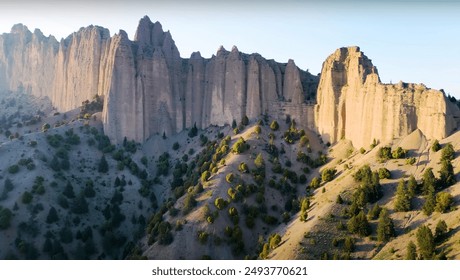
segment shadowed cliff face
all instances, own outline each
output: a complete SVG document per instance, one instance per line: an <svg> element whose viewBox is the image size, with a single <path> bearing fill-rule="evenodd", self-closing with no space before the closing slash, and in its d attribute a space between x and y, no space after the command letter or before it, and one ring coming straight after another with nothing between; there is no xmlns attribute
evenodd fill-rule
<svg viewBox="0 0 460 280"><path fill-rule="evenodd" d="M66 111L80 106L83 101L90 100L96 95L104 97L103 119L105 132L113 142L120 143L125 137L141 142L156 134L171 135L196 124L198 128L229 124L234 120L238 122L246 115L251 119L257 119L264 115L277 119L284 119L289 115L302 128L309 128L319 132L325 140L333 143L342 138L350 139L356 147L369 145L373 139L385 141L408 134L418 128L429 138L442 138L451 133L457 126L455 116L459 115L457 107L447 102L442 92L428 89L424 85L405 84L391 85L381 84L377 72L371 61L356 47L340 48L324 62L320 82L319 78L299 69L291 59L285 64L265 59L258 54L243 54L234 46L230 52L221 47L210 59L202 58L199 52L193 53L189 59L181 58L171 34L163 31L160 22L152 23L147 16L140 20L134 41L130 41L124 30L111 37L107 29L95 26L85 27L58 43L54 37L45 37L38 29L32 33L23 25L14 26L11 33L0 35L0 90L24 91L39 96L48 96L59 110Z"/></svg>
<svg viewBox="0 0 460 280"><path fill-rule="evenodd" d="M386 142L409 134L418 128L429 139L437 138L442 139L449 135L457 127L456 118L459 114L458 108L449 102L441 91L429 89L423 85L400 83L395 85L381 83L376 69L368 58L356 47L340 49L326 59L323 65L318 91L318 101L315 111L315 123L324 140L333 143L344 138L352 141L354 147L367 147L374 139Z"/></svg>

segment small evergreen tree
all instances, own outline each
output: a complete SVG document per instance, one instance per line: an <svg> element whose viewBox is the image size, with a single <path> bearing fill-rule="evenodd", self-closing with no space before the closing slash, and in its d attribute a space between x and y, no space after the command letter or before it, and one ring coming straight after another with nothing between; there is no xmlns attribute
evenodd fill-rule
<svg viewBox="0 0 460 280"><path fill-rule="evenodd" d="M281 237L280 235L276 233L277 234L272 235L269 239L269 245L271 249L273 249L277 247L280 243L281 241Z"/></svg>
<svg viewBox="0 0 460 280"><path fill-rule="evenodd" d="M198 131L196 124L196 121L193 126L188 133L188 136L191 138L195 137L196 135L197 137Z"/></svg>
<svg viewBox="0 0 460 280"><path fill-rule="evenodd" d="M407 182L407 192L412 199L418 191L418 186L417 181L416 181L414 176L412 174L409 178L409 180Z"/></svg>
<svg viewBox="0 0 460 280"><path fill-rule="evenodd" d="M6 208L3 208L1 205L0 207L0 230L8 229L10 226L12 215L13 215L10 209Z"/></svg>
<svg viewBox="0 0 460 280"><path fill-rule="evenodd" d="M439 220L437 224L435 229L435 233L434 237L436 241L441 241L446 233L448 232L448 227L445 221L443 220Z"/></svg>
<svg viewBox="0 0 460 280"><path fill-rule="evenodd" d="M374 220L378 218L382 209L378 203L375 203L373 207L369 211L368 216L370 220Z"/></svg>
<svg viewBox="0 0 460 280"><path fill-rule="evenodd" d="M381 168L378 170L379 178L382 179L389 179L391 178L391 174L389 170L386 168Z"/></svg>
<svg viewBox="0 0 460 280"><path fill-rule="evenodd" d="M424 214L428 216L432 214L435 209L436 205L436 199L434 189L431 193L430 191L426 196L425 194L425 202L422 208Z"/></svg>
<svg viewBox="0 0 460 280"><path fill-rule="evenodd" d="M423 195L427 195L431 193L434 193L436 184L436 179L433 173L432 168L427 168L423 175L423 180L422 191Z"/></svg>
<svg viewBox="0 0 460 280"><path fill-rule="evenodd" d="M75 196L74 190L72 184L68 181L66 186L63 192L64 195L68 198L74 198Z"/></svg>
<svg viewBox="0 0 460 280"><path fill-rule="evenodd" d="M247 126L249 124L249 120L247 116L245 116L247 115L243 116L241 123L243 126Z"/></svg>
<svg viewBox="0 0 460 280"><path fill-rule="evenodd" d="M265 167L265 163L263 157L261 153L259 153L254 161L255 166L260 169L260 168L264 168Z"/></svg>
<svg viewBox="0 0 460 280"><path fill-rule="evenodd" d="M46 223L51 224L57 222L59 219L56 209L53 207L51 207L48 214L46 219Z"/></svg>
<svg viewBox="0 0 460 280"><path fill-rule="evenodd" d="M438 140L436 139L435 139L431 147L431 150L434 152L436 152L440 150L441 149L441 145L440 145Z"/></svg>
<svg viewBox="0 0 460 280"><path fill-rule="evenodd" d="M452 161L455 157L455 151L452 144L450 143L448 143L443 149L442 147L441 156L441 161L446 160Z"/></svg>
<svg viewBox="0 0 460 280"><path fill-rule="evenodd" d="M403 180L402 178L398 184L396 192L395 211L399 212L403 212L410 211L411 209L411 198L407 189L406 186L404 179Z"/></svg>
<svg viewBox="0 0 460 280"><path fill-rule="evenodd" d="M107 161L104 154L103 156L102 154L102 156L99 162L98 167L98 171L102 173L104 173L108 172L109 167Z"/></svg>
<svg viewBox="0 0 460 280"><path fill-rule="evenodd" d="M347 224L348 230L352 233L356 233L362 236L366 236L370 235L371 231L371 229L366 216L363 211L360 211L358 215L354 216L349 220Z"/></svg>
<svg viewBox="0 0 460 280"><path fill-rule="evenodd" d="M88 212L88 204L85 198L84 193L84 191L77 196L73 202L71 209L72 212L76 214L84 214Z"/></svg>
<svg viewBox="0 0 460 280"><path fill-rule="evenodd" d="M377 240L381 242L386 242L390 240L390 238L394 237L395 235L394 225L392 220L389 215L388 210L384 207L380 213L377 229Z"/></svg>
<svg viewBox="0 0 460 280"><path fill-rule="evenodd" d="M449 212L451 209L453 202L453 196L449 193L445 192L441 192L436 195L436 202L435 211L443 213Z"/></svg>
<svg viewBox="0 0 460 280"><path fill-rule="evenodd" d="M270 125L270 129L274 131L277 131L279 129L279 125L277 121L275 120L274 119Z"/></svg>
<svg viewBox="0 0 460 280"><path fill-rule="evenodd" d="M417 255L416 248L417 250L415 243L412 241L410 241L407 246L406 250L406 254L405 259L408 260L415 260L417 259Z"/></svg>
<svg viewBox="0 0 460 280"><path fill-rule="evenodd" d="M432 233L430 229L425 225L423 225L417 230L416 235L419 250L420 258L426 260L432 259L434 252L435 247L434 238Z"/></svg>
<svg viewBox="0 0 460 280"><path fill-rule="evenodd" d="M441 189L446 188L454 184L455 184L456 181L453 167L450 160L443 160L441 163L441 168L439 172L440 174L439 185Z"/></svg>
<svg viewBox="0 0 460 280"><path fill-rule="evenodd" d="M324 169L321 174L321 178L323 182L327 182L332 181L337 171L336 169Z"/></svg>
<svg viewBox="0 0 460 280"><path fill-rule="evenodd" d="M315 189L319 188L320 187L321 179L317 177L314 177L310 183L310 188Z"/></svg>

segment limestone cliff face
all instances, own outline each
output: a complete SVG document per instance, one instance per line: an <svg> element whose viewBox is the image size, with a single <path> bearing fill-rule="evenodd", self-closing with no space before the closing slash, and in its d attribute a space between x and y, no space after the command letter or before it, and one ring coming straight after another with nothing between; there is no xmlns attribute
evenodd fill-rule
<svg viewBox="0 0 460 280"><path fill-rule="evenodd" d="M109 30L100 27L92 26L81 29L60 42L53 37L45 37L38 29L31 33L25 26L18 24L13 27L11 33L0 35L0 89L5 90L22 91L39 96L48 96L55 107L62 111L74 109L84 101L92 99L96 95L104 95L106 80L105 73L112 71L107 63L107 58L111 56L106 53L111 40Z"/></svg>
<svg viewBox="0 0 460 280"><path fill-rule="evenodd" d="M381 83L376 69L368 58L356 47L339 49L324 62L318 89L317 102L315 110L315 117L317 129L325 141L333 143L343 138L351 140L355 147L367 147L375 139L385 142L395 138L407 135L418 128L428 138L443 138L450 134L457 126L455 118L459 113L457 108L448 102L444 94L440 91L428 89L423 85L400 83L395 85Z"/></svg>
<svg viewBox="0 0 460 280"><path fill-rule="evenodd" d="M303 100L314 98L318 78L306 72L302 71L291 60L287 65L265 60L259 54L244 55L234 46L230 52L221 47L211 59L202 58L199 53L193 53L189 59L182 59L169 32L164 32L160 23L152 23L148 17L144 17L140 22L134 41L117 39L123 34L115 36L112 40L116 47L111 85L107 92L103 115L105 132L114 142L121 142L124 137L142 142L152 135L165 133L167 135L178 132L195 124L200 128L216 125L231 124L233 120L239 121L246 115L253 120L264 114L295 118L300 123L313 125L313 116L306 120L308 107Z"/></svg>

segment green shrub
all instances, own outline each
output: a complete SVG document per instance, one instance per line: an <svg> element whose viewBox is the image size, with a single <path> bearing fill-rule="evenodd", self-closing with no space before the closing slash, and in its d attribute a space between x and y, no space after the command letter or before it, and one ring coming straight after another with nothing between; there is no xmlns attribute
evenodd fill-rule
<svg viewBox="0 0 460 280"><path fill-rule="evenodd" d="M249 124L249 120L247 116L245 116L247 115L243 116L241 123L243 126L247 126Z"/></svg>
<svg viewBox="0 0 460 280"><path fill-rule="evenodd" d="M10 174L14 174L18 173L20 168L19 167L17 164L13 164L15 165L11 165L8 169L8 171Z"/></svg>
<svg viewBox="0 0 460 280"><path fill-rule="evenodd" d="M321 174L321 178L323 182L327 182L332 181L334 177L337 172L337 170L335 169L324 169Z"/></svg>
<svg viewBox="0 0 460 280"><path fill-rule="evenodd" d="M209 179L211 175L212 174L208 171L204 171L201 176L201 180L203 183L209 180Z"/></svg>
<svg viewBox="0 0 460 280"><path fill-rule="evenodd" d="M217 199L216 197L214 204L216 208L220 210L224 209L227 205L227 200L226 202L223 198L219 197Z"/></svg>
<svg viewBox="0 0 460 280"><path fill-rule="evenodd" d="M1 205L0 208L0 230L8 229L9 228L11 223L12 213L8 208L3 208Z"/></svg>
<svg viewBox="0 0 460 280"><path fill-rule="evenodd" d="M23 194L21 199L22 203L26 204L30 204L33 198L33 196L30 192L26 191Z"/></svg>
<svg viewBox="0 0 460 280"><path fill-rule="evenodd" d="M438 140L436 139L435 139L431 147L431 150L434 152L436 152L440 150L441 149L441 145L440 145Z"/></svg>
<svg viewBox="0 0 460 280"><path fill-rule="evenodd" d="M406 164L411 165L415 164L416 160L416 159L415 157L411 157L406 159Z"/></svg>
<svg viewBox="0 0 460 280"><path fill-rule="evenodd" d="M436 196L436 202L435 211L443 213L449 212L451 210L453 202L453 197L450 193L444 192L439 192Z"/></svg>
<svg viewBox="0 0 460 280"><path fill-rule="evenodd" d="M378 157L382 160L387 160L392 158L391 147L380 147L378 151Z"/></svg>
<svg viewBox="0 0 460 280"><path fill-rule="evenodd" d="M226 180L228 183L232 183L234 181L234 177L235 177L233 173L230 173L226 175Z"/></svg>
<svg viewBox="0 0 460 280"><path fill-rule="evenodd" d="M269 237L269 245L271 249L275 249L281 242L281 236L277 233Z"/></svg>
<svg viewBox="0 0 460 280"><path fill-rule="evenodd" d="M198 231L198 239L201 244L206 244L206 243L208 240L209 235L208 233L204 231L200 231L199 233Z"/></svg>
<svg viewBox="0 0 460 280"><path fill-rule="evenodd" d="M243 137L240 137L235 143L232 147L232 152L235 154L240 154L246 151L249 147L249 146L246 142Z"/></svg>
<svg viewBox="0 0 460 280"><path fill-rule="evenodd" d="M270 125L270 129L274 131L277 131L279 129L279 125L277 121L275 119Z"/></svg>
<svg viewBox="0 0 460 280"><path fill-rule="evenodd" d="M392 158L395 159L405 158L406 157L407 151L405 150L400 147L397 148L397 149L392 152Z"/></svg>
<svg viewBox="0 0 460 280"><path fill-rule="evenodd" d="M379 178L382 179L389 179L391 178L391 174L389 170L385 168L381 168L378 170Z"/></svg>
<svg viewBox="0 0 460 280"><path fill-rule="evenodd" d="M321 183L321 179L318 177L314 177L310 183L310 188L315 189L319 188Z"/></svg>
<svg viewBox="0 0 460 280"><path fill-rule="evenodd" d="M455 151L452 144L450 143L449 143L444 147L442 148L441 155L441 161L446 160L450 160L450 161L454 159L455 155Z"/></svg>
<svg viewBox="0 0 460 280"><path fill-rule="evenodd" d="M180 146L178 142L175 142L172 147L172 149L176 151L177 150L181 147Z"/></svg>
<svg viewBox="0 0 460 280"><path fill-rule="evenodd" d="M249 173L249 169L248 165L244 162L241 162L238 167L238 170L241 172L245 173Z"/></svg>

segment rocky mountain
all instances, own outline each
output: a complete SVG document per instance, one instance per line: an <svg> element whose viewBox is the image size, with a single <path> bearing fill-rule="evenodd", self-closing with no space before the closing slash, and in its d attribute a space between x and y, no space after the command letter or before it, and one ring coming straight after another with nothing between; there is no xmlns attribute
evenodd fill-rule
<svg viewBox="0 0 460 280"><path fill-rule="evenodd" d="M429 139L444 138L452 133L458 127L459 109L454 103L448 102L443 92L430 89L422 84L413 84L401 82L397 84L381 84L376 68L368 58L362 53L358 47L339 48L334 54L327 58L323 65L318 91L318 99L315 111L315 118L318 131L326 141L334 143L341 139L351 140L354 146L359 148L369 145L374 139L385 142L408 135L418 128Z"/></svg>
<svg viewBox="0 0 460 280"><path fill-rule="evenodd" d="M126 137L141 143L156 133L170 135L191 127L205 128L211 125L220 126L241 120L245 116L254 119L262 115L278 118L290 117L297 120L299 126L317 131L325 141L333 143L342 138L350 139L356 147L367 145L375 139L385 141L408 134L418 128L429 138L442 138L450 134L457 126L458 108L447 102L443 92L429 89L423 85L400 83L395 85L381 83L374 65L357 47L340 48L325 61L320 78L298 68L292 59L287 64L265 59L258 54L243 54L234 46L230 52L221 47L215 56L208 59L201 57L199 52L193 53L189 59L182 59L169 31L164 32L160 23L153 23L147 16L140 20L134 41L129 40L126 33L122 30L111 38L107 29L95 26L85 27L58 43L54 37L45 37L38 29L32 33L20 24L13 27L11 33L0 36L0 89L19 90L39 96L49 96L57 110L65 111L78 107L84 100L90 100L96 95L103 96L105 100L103 119L105 132L113 142L119 143Z"/></svg>
<svg viewBox="0 0 460 280"><path fill-rule="evenodd" d="M126 137L142 142L154 134L172 134L196 124L199 129L211 125L231 124L233 120L239 121L245 115L253 119L263 114L278 115L290 115L297 120L308 119L304 125L313 125L313 115L304 101L314 100L318 78L298 68L292 60L284 64L265 59L257 54L242 54L235 46L230 53L221 47L215 56L209 59L202 58L199 53L195 53L188 59L182 59L170 33L164 32L160 23L152 23L148 17L144 17L139 24L134 41L130 41L123 30L111 38L107 29L91 26L80 30L59 43L52 37L46 38L37 29L33 34L21 25L16 25L9 34L2 35L0 41L0 89L23 90L32 94L49 96L56 108L65 111L80 106L82 102L98 95L105 97L105 107L103 115L105 133L115 142L120 142Z"/></svg>

